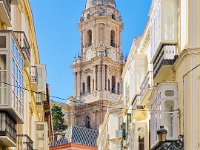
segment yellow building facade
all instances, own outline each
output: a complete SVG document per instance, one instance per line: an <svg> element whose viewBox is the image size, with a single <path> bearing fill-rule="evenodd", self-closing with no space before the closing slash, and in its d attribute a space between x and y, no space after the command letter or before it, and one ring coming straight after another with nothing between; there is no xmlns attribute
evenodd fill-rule
<svg viewBox="0 0 200 150"><path fill-rule="evenodd" d="M13 149L20 150L25 149L29 150L33 149L44 150L50 149L48 147L49 138L52 134L51 125L50 106L49 91L49 87L46 83L46 69L45 65L40 64L40 60L34 26L32 13L29 0L1 0L0 3L0 82L0 118L1 122L0 135L0 149Z"/></svg>

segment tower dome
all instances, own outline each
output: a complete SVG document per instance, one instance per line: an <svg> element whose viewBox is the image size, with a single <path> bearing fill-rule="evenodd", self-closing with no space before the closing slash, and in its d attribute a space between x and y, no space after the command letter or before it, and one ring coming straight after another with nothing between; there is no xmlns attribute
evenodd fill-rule
<svg viewBox="0 0 200 150"><path fill-rule="evenodd" d="M105 5L110 6L115 8L116 6L115 0L87 0L86 9L93 7L95 7L97 5L104 5L107 6Z"/></svg>

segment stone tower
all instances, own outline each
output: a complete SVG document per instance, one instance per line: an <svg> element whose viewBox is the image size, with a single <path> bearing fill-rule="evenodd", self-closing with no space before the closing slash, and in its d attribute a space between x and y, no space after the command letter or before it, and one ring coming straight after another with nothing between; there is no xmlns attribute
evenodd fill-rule
<svg viewBox="0 0 200 150"><path fill-rule="evenodd" d="M98 128L100 124L102 124L106 110L106 104L111 103L118 102L122 89L122 83L121 77L123 66L123 59L121 53L121 33L123 26L120 15L118 11L114 0L87 0L85 8L80 19L79 27L81 38L81 50L78 58L75 58L73 63L74 77L74 83L75 91L74 95L76 103L75 118L75 125L81 126L85 126L91 128Z"/></svg>

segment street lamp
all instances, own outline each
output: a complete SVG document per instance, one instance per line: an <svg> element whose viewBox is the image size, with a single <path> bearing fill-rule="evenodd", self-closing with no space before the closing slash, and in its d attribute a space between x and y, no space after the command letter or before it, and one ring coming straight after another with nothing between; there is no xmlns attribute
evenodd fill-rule
<svg viewBox="0 0 200 150"><path fill-rule="evenodd" d="M157 131L158 138L159 142L165 142L166 140L167 134L167 130L163 127L165 126L160 126L160 129L158 130Z"/></svg>
<svg viewBox="0 0 200 150"><path fill-rule="evenodd" d="M179 135L179 138L176 140L168 140L166 139L167 135L167 130L163 127L165 126L160 126L160 128L161 129L157 130L157 134L159 142L157 145L152 148L152 150L183 150L184 148L184 139L183 135Z"/></svg>

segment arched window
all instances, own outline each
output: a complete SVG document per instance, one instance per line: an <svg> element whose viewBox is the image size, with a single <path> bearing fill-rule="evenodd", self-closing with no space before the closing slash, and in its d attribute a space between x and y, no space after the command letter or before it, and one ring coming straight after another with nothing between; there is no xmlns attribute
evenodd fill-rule
<svg viewBox="0 0 200 150"><path fill-rule="evenodd" d="M110 79L108 79L108 91L110 91Z"/></svg>
<svg viewBox="0 0 200 150"><path fill-rule="evenodd" d="M89 75L87 78L87 92L90 93L91 91L91 79Z"/></svg>
<svg viewBox="0 0 200 150"><path fill-rule="evenodd" d="M119 96L120 92L120 83L118 81L117 88L117 93Z"/></svg>
<svg viewBox="0 0 200 150"><path fill-rule="evenodd" d="M90 14L87 14L87 19L90 19Z"/></svg>
<svg viewBox="0 0 200 150"><path fill-rule="evenodd" d="M86 116L85 122L85 126L86 128L90 128L90 117L88 116Z"/></svg>
<svg viewBox="0 0 200 150"><path fill-rule="evenodd" d="M116 17L115 14L112 14L112 19L114 19L115 21Z"/></svg>
<svg viewBox="0 0 200 150"><path fill-rule="evenodd" d="M112 29L111 33L110 37L111 35L110 40L110 45L113 47L115 47L115 30L114 32Z"/></svg>
<svg viewBox="0 0 200 150"><path fill-rule="evenodd" d="M83 81L82 86L82 94L85 94L85 83Z"/></svg>
<svg viewBox="0 0 200 150"><path fill-rule="evenodd" d="M116 80L115 76L112 76L112 93L114 93L115 95L116 91Z"/></svg>
<svg viewBox="0 0 200 150"><path fill-rule="evenodd" d="M87 32L87 47L90 47L92 44L92 32L93 31L89 30Z"/></svg>

